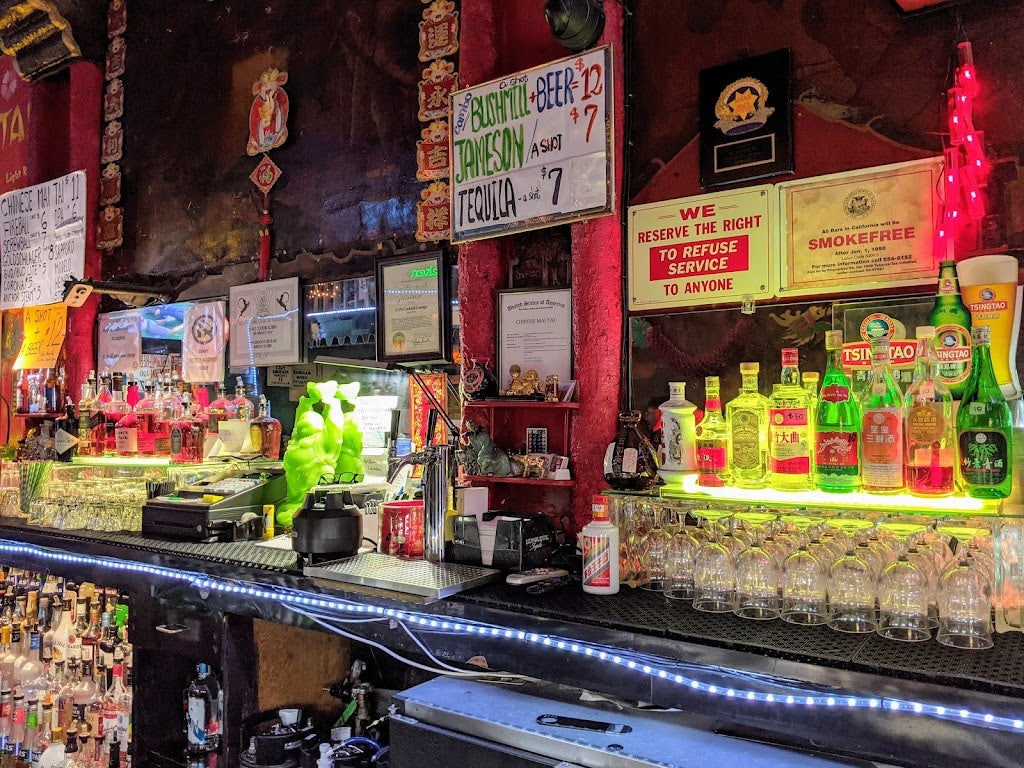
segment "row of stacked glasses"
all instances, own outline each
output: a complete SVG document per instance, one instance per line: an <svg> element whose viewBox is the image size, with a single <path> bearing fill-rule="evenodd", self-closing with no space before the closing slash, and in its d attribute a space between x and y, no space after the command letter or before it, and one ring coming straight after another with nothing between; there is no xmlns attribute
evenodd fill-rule
<svg viewBox="0 0 1024 768"><path fill-rule="evenodd" d="M930 524L896 519L875 522L863 518L815 516L802 510L779 511L760 508L738 510L718 505L690 509L651 500L621 503L626 532L621 557L624 582L662 593L669 599L689 602L699 611L734 614L752 620L780 619L803 626L825 625L843 633L873 633L904 642L922 642L934 636L941 643L970 650L992 647L992 603L994 564L991 529L982 526Z"/></svg>

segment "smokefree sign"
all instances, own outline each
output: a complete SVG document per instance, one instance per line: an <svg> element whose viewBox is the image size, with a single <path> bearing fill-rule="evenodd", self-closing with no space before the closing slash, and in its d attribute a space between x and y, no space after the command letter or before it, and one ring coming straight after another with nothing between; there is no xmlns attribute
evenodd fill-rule
<svg viewBox="0 0 1024 768"><path fill-rule="evenodd" d="M771 185L630 207L629 212L630 259L629 263L630 311L659 310L687 306L719 304L771 296L770 270L771 228Z"/></svg>

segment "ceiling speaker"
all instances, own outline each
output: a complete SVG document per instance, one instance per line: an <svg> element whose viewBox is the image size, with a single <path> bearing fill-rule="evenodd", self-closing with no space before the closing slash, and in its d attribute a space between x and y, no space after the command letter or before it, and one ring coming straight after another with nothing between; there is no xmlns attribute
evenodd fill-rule
<svg viewBox="0 0 1024 768"><path fill-rule="evenodd" d="M601 0L546 0L544 7L545 17L553 35L563 46L575 52L581 51L592 46L599 40L604 29L605 16Z"/></svg>

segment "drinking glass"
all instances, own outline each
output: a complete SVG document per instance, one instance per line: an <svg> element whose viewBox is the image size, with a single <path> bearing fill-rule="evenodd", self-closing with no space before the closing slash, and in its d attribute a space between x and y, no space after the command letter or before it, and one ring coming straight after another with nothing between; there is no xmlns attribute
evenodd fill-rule
<svg viewBox="0 0 1024 768"><path fill-rule="evenodd" d="M928 640L932 636L929 621L929 604L932 591L926 573L905 554L885 568L879 581L878 593L879 607L878 633L884 637L907 642L919 642Z"/></svg>
<svg viewBox="0 0 1024 768"><path fill-rule="evenodd" d="M974 538L990 536L990 532L985 529L951 525L941 527L940 531L957 539L958 560L946 569L940 579L938 594L939 610L939 623L937 639L942 644L965 649L985 649L993 647L992 628L992 585L982 568L972 555L969 543Z"/></svg>
<svg viewBox="0 0 1024 768"><path fill-rule="evenodd" d="M835 560L829 569L827 579L829 627L837 631L852 633L873 633L877 628L875 604L876 600L877 578L875 554L865 540L856 546L848 548L846 554ZM828 521L830 525L835 524L847 534L852 542L858 531L862 532L873 526L870 521L840 518Z"/></svg>
<svg viewBox="0 0 1024 768"><path fill-rule="evenodd" d="M822 562L809 551L807 539L805 537L799 547L784 560L782 574L782 594L781 617L787 622L804 625L821 625L827 622L827 585L826 570ZM803 516L789 516L785 521L804 533L811 527L822 523L822 518Z"/></svg>
<svg viewBox="0 0 1024 768"><path fill-rule="evenodd" d="M680 513L679 527L668 543L666 553L664 594L667 598L679 600L692 600L694 596L694 567L696 555L700 544L685 524L685 513Z"/></svg>
<svg viewBox="0 0 1024 768"><path fill-rule="evenodd" d="M701 545L696 555L694 565L694 596L693 607L701 611L718 613L731 612L736 609L735 586L735 568L732 552L720 540L726 518L731 514L728 510L702 509L694 512L702 522L709 536L708 541Z"/></svg>
<svg viewBox="0 0 1024 768"><path fill-rule="evenodd" d="M666 558L668 544L672 537L665 525L668 510L659 502L642 502L646 516L651 522L651 527L640 545L640 559L643 576L639 585L641 589L663 592L666 584Z"/></svg>
<svg viewBox="0 0 1024 768"><path fill-rule="evenodd" d="M737 518L750 526L747 530L753 534L753 544L736 556L736 616L757 620L768 620L776 618L781 614L782 603L779 591L782 572L775 556L763 548L762 541L768 531L767 524L775 520L771 513L747 512L737 514Z"/></svg>

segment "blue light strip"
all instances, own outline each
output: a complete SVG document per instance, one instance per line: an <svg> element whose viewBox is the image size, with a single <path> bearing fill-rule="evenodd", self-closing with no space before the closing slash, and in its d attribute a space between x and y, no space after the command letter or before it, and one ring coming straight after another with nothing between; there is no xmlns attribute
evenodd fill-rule
<svg viewBox="0 0 1024 768"><path fill-rule="evenodd" d="M107 558L71 554L13 541L0 539L0 553L27 555L54 562L103 567L116 571L140 573L188 583L200 591L242 595L302 608L346 614L362 614L403 621L422 628L502 639L574 654L590 658L595 662L627 669L647 677L661 679L710 696L731 698L741 702L787 707L884 710L896 713L924 716L956 721L980 727L1024 733L1024 719L895 698L829 694L809 691L804 694L768 693L708 683L677 673L668 661L627 650L554 635L545 635L476 622L447 620L436 616L339 599L302 591L282 588L272 589L214 578L203 574Z"/></svg>

